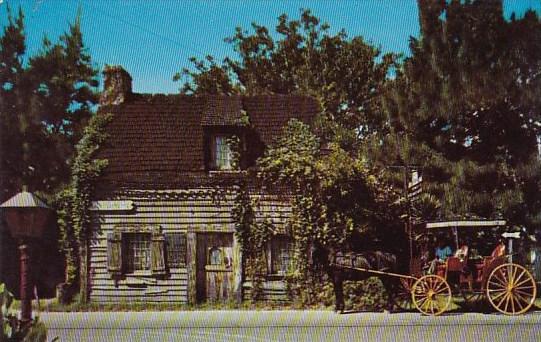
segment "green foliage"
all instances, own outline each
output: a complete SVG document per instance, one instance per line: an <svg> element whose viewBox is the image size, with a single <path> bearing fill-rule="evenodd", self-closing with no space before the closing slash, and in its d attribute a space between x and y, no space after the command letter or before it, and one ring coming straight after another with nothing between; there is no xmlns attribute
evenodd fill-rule
<svg viewBox="0 0 541 342"><path fill-rule="evenodd" d="M36 318L23 340L25 342L47 342L47 329L44 323L40 321ZM58 337L54 339L51 341L56 341Z"/></svg>
<svg viewBox="0 0 541 342"><path fill-rule="evenodd" d="M375 170L370 169L363 159L354 157L336 145L331 144L325 154L321 154L319 142L308 126L294 119L289 122L282 136L275 145L270 147L262 158L258 162L258 175L268 187L277 185L286 186L294 193L295 219L303 221L300 227L296 227L300 222L292 223L292 230L311 237L323 246L334 247L343 247L345 242L354 232L365 233L381 229L389 223L395 229L397 216L402 209L399 195L379 180L380 176Z"/></svg>
<svg viewBox="0 0 541 342"><path fill-rule="evenodd" d="M47 341L47 330L44 324L37 318L29 322L23 322L18 319L16 315L10 312L10 308L14 297L6 288L5 284L0 283L0 302L1 308L0 317L0 321L2 325L0 335L1 341L14 341L43 342Z"/></svg>
<svg viewBox="0 0 541 342"><path fill-rule="evenodd" d="M541 22L535 12L529 11L519 20L513 16L508 22L504 19L501 1L452 1L444 2L420 1L421 38L411 40L411 57L406 59L384 100L393 132L382 137L379 144L373 146L370 155L383 164L415 164L421 166L423 173L424 189L441 201L439 215L443 217L503 217L513 224L541 228L541 166L536 142L541 126Z"/></svg>
<svg viewBox="0 0 541 342"><path fill-rule="evenodd" d="M91 218L90 207L96 180L107 164L107 160L95 158L96 153L105 140L107 135L104 131L105 126L112 120L112 114L100 114L93 117L84 131L83 137L76 146L77 154L73 163L71 173L71 181L68 187L57 196L58 207L58 222L61 233L60 245L67 258L66 282L71 285L77 282L80 262L79 255L81 246L92 239L95 233L90 228Z"/></svg>
<svg viewBox="0 0 541 342"><path fill-rule="evenodd" d="M335 141L346 148L357 148L362 139L385 125L381 110L380 96L390 69L394 67L396 56L392 54L382 54L379 49L369 44L361 36L349 37L344 29L333 35L327 23L323 23L308 10L301 10L299 19L291 19L283 13L279 18L273 35L267 27L253 23L250 31L237 27L233 35L224 40L234 48L236 56L225 58L221 64L209 55L205 60L191 59L196 71L185 69L175 76L176 80L185 79L181 92L201 94L302 94L312 96L320 101L324 114L319 123L321 133L328 140Z"/></svg>
<svg viewBox="0 0 541 342"><path fill-rule="evenodd" d="M23 11L19 10L17 17L13 17L8 4L8 24L0 35L0 143L1 169L3 173L0 186L0 198L5 198L14 194L24 183L32 191L40 191L50 196L69 181L69 164L74 153L74 146L79 139L97 101L97 88L98 84L97 71L92 65L91 58L83 44L79 14L67 32L61 36L58 43L53 43L44 36L42 50L34 56L27 56Z"/></svg>
<svg viewBox="0 0 541 342"><path fill-rule="evenodd" d="M382 176L368 167L363 159L355 158L336 145L331 144L326 154L321 153L319 141L307 125L292 119L275 145L270 147L258 162L258 176L267 189L279 186L289 189L292 193L293 212L288 222L289 231L295 243L294 267L287 276L288 288L294 297L301 297L303 302L308 304L314 301L320 292L314 279L320 276L309 258L311 246L322 246L329 250L379 248L400 253L404 252L406 240L403 234L403 224L399 217L404 212L403 202L398 194L379 180Z"/></svg>
<svg viewBox="0 0 541 342"><path fill-rule="evenodd" d="M344 282L344 291L345 305L349 310L362 311L370 310L371 311L382 311L385 309L388 302L386 291L381 282L378 278L373 277L366 280L357 282Z"/></svg>
<svg viewBox="0 0 541 342"><path fill-rule="evenodd" d="M239 170L241 166L242 151L242 147L240 138L236 135L234 135L227 138L226 141L231 151L231 158L232 156L231 166L233 170Z"/></svg>
<svg viewBox="0 0 541 342"><path fill-rule="evenodd" d="M262 283L267 272L266 257L266 247L273 233L270 225L264 223L260 224L256 223L255 216L254 204L250 198L246 185L241 185L238 190L235 200L235 204L232 213L233 219L235 223L235 234L240 244L243 257L243 267L246 278L251 280L252 286L251 293L253 302L259 300L262 293Z"/></svg>

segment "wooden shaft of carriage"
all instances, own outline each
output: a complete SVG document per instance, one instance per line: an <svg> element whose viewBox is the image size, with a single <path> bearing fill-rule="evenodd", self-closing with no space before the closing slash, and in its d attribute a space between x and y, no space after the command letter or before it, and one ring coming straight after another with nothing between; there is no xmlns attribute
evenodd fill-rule
<svg viewBox="0 0 541 342"><path fill-rule="evenodd" d="M380 271L364 268L355 267L336 264L332 262L331 266L345 268L362 272L370 273L380 275L384 275L398 277L406 279L410 279L417 280L418 278L413 276L401 274L390 272Z"/></svg>

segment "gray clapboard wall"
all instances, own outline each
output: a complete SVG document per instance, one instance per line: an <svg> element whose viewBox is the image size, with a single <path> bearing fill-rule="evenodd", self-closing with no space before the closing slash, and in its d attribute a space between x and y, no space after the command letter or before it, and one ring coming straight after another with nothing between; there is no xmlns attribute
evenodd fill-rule
<svg viewBox="0 0 541 342"><path fill-rule="evenodd" d="M90 248L89 287L89 297L91 302L102 303L144 302L149 303L187 303L190 299L190 286L195 286L195 281L190 281L190 270L188 266L175 268L169 267L167 275L160 278L149 276L126 276L116 280L112 278L107 268L107 234L120 226L142 226L147 225L160 226L163 234L179 233L218 232L234 232L234 223L231 213L234 206L234 194L223 195L218 202L199 188L194 190L148 191L129 191L115 194L114 198L99 198L95 200L133 200L134 209L127 211L94 211L93 216L93 228L98 233ZM253 195L252 198L256 204L256 217L259 222L265 220L274 224L281 230L292 209L284 197ZM195 258L193 248L188 247L187 254L188 263ZM267 287L275 289L284 288L275 281ZM249 293L249 283L242 287ZM280 293L280 300L285 297Z"/></svg>
<svg viewBox="0 0 541 342"><path fill-rule="evenodd" d="M261 292L259 300L266 302L279 303L286 303L290 301L290 300L287 294L286 285L284 281L280 280L267 280L261 284ZM243 284L243 289L244 299L252 299L252 281L245 281Z"/></svg>

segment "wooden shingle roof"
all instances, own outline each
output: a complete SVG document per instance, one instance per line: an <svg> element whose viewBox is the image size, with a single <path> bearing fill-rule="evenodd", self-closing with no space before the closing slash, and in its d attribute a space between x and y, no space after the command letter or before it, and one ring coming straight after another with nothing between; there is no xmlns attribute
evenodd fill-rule
<svg viewBox="0 0 541 342"><path fill-rule="evenodd" d="M232 126L241 127L245 125L247 115L252 135L265 145L271 144L291 118L297 118L306 123L311 123L319 111L319 106L313 98L301 96L268 95L248 97L165 95L130 94L124 103L100 108L99 113L113 113L113 118L106 128L108 136L106 143L99 150L97 157L110 161L102 176L102 181L124 184L142 188L159 184L164 188L197 182L208 182L210 176L205 171L205 131L207 126Z"/></svg>

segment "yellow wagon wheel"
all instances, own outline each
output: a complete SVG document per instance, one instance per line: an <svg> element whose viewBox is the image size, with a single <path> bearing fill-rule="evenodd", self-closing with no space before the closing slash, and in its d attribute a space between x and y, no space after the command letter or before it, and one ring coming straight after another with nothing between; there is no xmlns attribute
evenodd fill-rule
<svg viewBox="0 0 541 342"><path fill-rule="evenodd" d="M411 294L413 303L420 312L429 315L440 315L447 309L451 301L452 294L450 286L444 278L436 275L425 275L416 281L413 285Z"/></svg>
<svg viewBox="0 0 541 342"><path fill-rule="evenodd" d="M536 283L533 277L527 269L520 265L512 263L506 263L497 267L490 273L486 287L487 296L492 306L498 311L507 315L518 315L524 313L530 309L534 303L537 292Z"/></svg>

